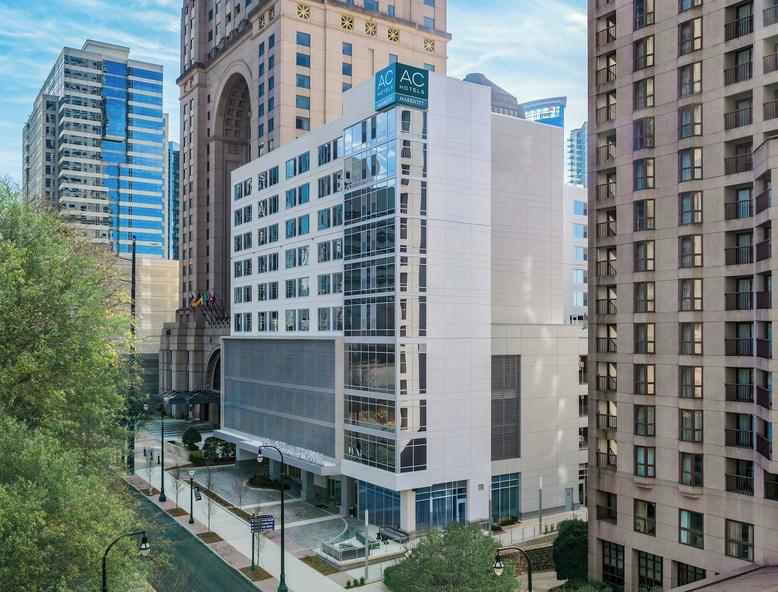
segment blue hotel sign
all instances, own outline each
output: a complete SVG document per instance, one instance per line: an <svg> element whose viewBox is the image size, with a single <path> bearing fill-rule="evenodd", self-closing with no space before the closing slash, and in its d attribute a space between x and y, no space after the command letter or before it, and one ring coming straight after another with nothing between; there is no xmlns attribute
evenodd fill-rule
<svg viewBox="0 0 778 592"><path fill-rule="evenodd" d="M392 105L401 104L421 109L428 109L429 74L427 70L398 63L394 63L375 74L375 110L377 111Z"/></svg>

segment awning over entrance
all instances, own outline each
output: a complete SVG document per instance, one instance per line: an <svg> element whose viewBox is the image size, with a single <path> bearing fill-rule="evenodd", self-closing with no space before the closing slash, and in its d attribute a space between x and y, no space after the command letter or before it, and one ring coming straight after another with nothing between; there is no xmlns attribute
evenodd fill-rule
<svg viewBox="0 0 778 592"><path fill-rule="evenodd" d="M217 391L167 391L157 395L156 398L162 401L166 404L182 404L186 405L203 404L218 404L220 401L220 393Z"/></svg>

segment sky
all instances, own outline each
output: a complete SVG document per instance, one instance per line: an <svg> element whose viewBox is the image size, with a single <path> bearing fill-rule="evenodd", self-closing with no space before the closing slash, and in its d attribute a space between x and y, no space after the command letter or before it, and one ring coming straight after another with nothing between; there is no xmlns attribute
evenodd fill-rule
<svg viewBox="0 0 778 592"><path fill-rule="evenodd" d="M4 82L0 100L0 174L20 180L22 129L35 98L63 46L80 48L88 38L131 47L130 58L162 64L164 68L164 108L170 115L170 139L178 140L178 88L175 83L179 66L179 33L181 0L53 0L26 2L22 0L0 0L3 25L0 29L0 77ZM449 45L448 75L461 78L471 72L480 72L516 96L520 102L554 96L568 96L566 122L568 131L580 125L586 119L586 0L449 0L448 29L453 38Z"/></svg>

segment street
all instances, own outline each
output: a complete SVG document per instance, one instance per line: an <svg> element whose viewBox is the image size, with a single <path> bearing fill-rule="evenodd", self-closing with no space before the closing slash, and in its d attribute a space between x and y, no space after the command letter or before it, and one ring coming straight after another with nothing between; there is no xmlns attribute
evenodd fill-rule
<svg viewBox="0 0 778 592"><path fill-rule="evenodd" d="M257 588L252 585L187 531L181 527L168 515L143 496L129 488L140 501L139 513L147 523L145 527L152 547L152 553L160 550L159 542L165 540L162 550L168 557L169 562L161 572L152 576L151 583L158 592L256 592Z"/></svg>

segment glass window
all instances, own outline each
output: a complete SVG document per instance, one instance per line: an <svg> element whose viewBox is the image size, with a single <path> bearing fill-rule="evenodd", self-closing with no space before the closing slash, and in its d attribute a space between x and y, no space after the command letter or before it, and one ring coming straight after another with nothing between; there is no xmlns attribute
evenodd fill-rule
<svg viewBox="0 0 778 592"><path fill-rule="evenodd" d="M684 485L693 486L703 486L703 454L679 453L679 454L679 482Z"/></svg>
<svg viewBox="0 0 778 592"><path fill-rule="evenodd" d="M655 395L655 364L634 364L635 386L635 394L642 395ZM651 417L652 421L649 423L653 424L653 414Z"/></svg>
<svg viewBox="0 0 778 592"><path fill-rule="evenodd" d="M702 49L702 18L698 17L680 24L678 28L679 34L679 55L683 55Z"/></svg>
<svg viewBox="0 0 778 592"><path fill-rule="evenodd" d="M636 71L650 67L654 65L654 36L651 35L634 42L634 58L633 69Z"/></svg>
<svg viewBox="0 0 778 592"><path fill-rule="evenodd" d="M645 200L638 200L633 203L634 219L634 231L651 230L655 229L655 216L654 207L655 203L653 199L649 199Z"/></svg>
<svg viewBox="0 0 778 592"><path fill-rule="evenodd" d="M310 55L299 52L297 52L296 57L296 65L300 67L310 68Z"/></svg>
<svg viewBox="0 0 778 592"><path fill-rule="evenodd" d="M300 74L296 74L296 86L299 88L310 89L310 77L306 75Z"/></svg>
<svg viewBox="0 0 778 592"><path fill-rule="evenodd" d="M342 54L347 56L351 56L353 55L352 44L346 42L342 42Z"/></svg>
<svg viewBox="0 0 778 592"><path fill-rule="evenodd" d="M680 95L682 97L688 96L702 92L702 66L701 62L696 62L691 64L685 65L678 68Z"/></svg>
<svg viewBox="0 0 778 592"><path fill-rule="evenodd" d="M702 279L691 278L679 280L679 311L698 311L703 310L703 300Z"/></svg>
<svg viewBox="0 0 778 592"><path fill-rule="evenodd" d="M467 481L452 482L437 484L430 487L416 489L416 532L425 532L431 529L439 529L451 522L467 523Z"/></svg>
<svg viewBox="0 0 778 592"><path fill-rule="evenodd" d="M634 110L638 110L655 106L654 105L654 77L650 77L645 79L637 81L633 84L633 106Z"/></svg>
<svg viewBox="0 0 778 592"><path fill-rule="evenodd" d="M687 235L679 237L679 268L701 267L703 263L703 239L702 235Z"/></svg>
<svg viewBox="0 0 778 592"><path fill-rule="evenodd" d="M703 514L687 510L679 509L679 543L699 548L704 548L704 537Z"/></svg>
<svg viewBox="0 0 778 592"><path fill-rule="evenodd" d="M654 117L647 117L641 119L635 120L633 124L633 146L635 150L639 150L647 148L653 148L655 143L654 132Z"/></svg>
<svg viewBox="0 0 778 592"><path fill-rule="evenodd" d="M492 494L492 519L495 520L509 516L514 518L519 516L520 488L520 475L517 473L509 473L511 474L497 475L492 476L491 488Z"/></svg>
<svg viewBox="0 0 778 592"><path fill-rule="evenodd" d="M688 148L680 150L678 154L679 164L679 181L682 182L694 180L698 180L703 178L703 148Z"/></svg>
<svg viewBox="0 0 778 592"><path fill-rule="evenodd" d="M654 173L654 159L652 158L636 159L633 164L634 191L654 188L655 184Z"/></svg>
<svg viewBox="0 0 778 592"><path fill-rule="evenodd" d="M703 370L701 366L679 366L679 397L684 398L702 398L703 390Z"/></svg>
<svg viewBox="0 0 778 592"><path fill-rule="evenodd" d="M637 272L654 271L654 260L655 244L653 240L648 241L637 241L633 243L634 255L634 271Z"/></svg>
<svg viewBox="0 0 778 592"><path fill-rule="evenodd" d="M584 201L574 200L573 205L573 214L576 215L586 216L588 213L587 204L588 203Z"/></svg>
<svg viewBox="0 0 778 592"><path fill-rule="evenodd" d="M625 592L624 546L605 540L601 541L602 549L602 577L603 583L611 587L616 592Z"/></svg>
<svg viewBox="0 0 778 592"><path fill-rule="evenodd" d="M641 436L656 436L655 423L655 406L636 405L634 408L634 434Z"/></svg>
<svg viewBox="0 0 778 592"><path fill-rule="evenodd" d="M754 529L754 525L730 520L726 520L725 527L725 552L727 556L734 557L748 561L753 561Z"/></svg>
<svg viewBox="0 0 778 592"><path fill-rule="evenodd" d="M656 504L652 502L636 499L634 501L634 531L642 533L651 536L656 536Z"/></svg>
<svg viewBox="0 0 778 592"><path fill-rule="evenodd" d="M301 95L296 95L296 108L308 110L310 109L310 97L305 96Z"/></svg>
<svg viewBox="0 0 778 592"><path fill-rule="evenodd" d="M648 478L654 478L656 475L656 461L655 457L656 451L655 447L635 446L635 474L636 476Z"/></svg>
<svg viewBox="0 0 778 592"><path fill-rule="evenodd" d="M653 554L641 551L637 551L638 561L638 587L642 590L650 590L663 587L663 558Z"/></svg>
<svg viewBox="0 0 778 592"><path fill-rule="evenodd" d="M634 29L637 30L654 23L654 0L635 0L634 5Z"/></svg>
<svg viewBox="0 0 778 592"><path fill-rule="evenodd" d="M702 203L703 193L699 191L679 193L679 225L697 224L702 223L703 216Z"/></svg>
<svg viewBox="0 0 778 592"><path fill-rule="evenodd" d="M642 354L651 354L655 353L655 346L654 335L655 325L652 323L634 323L635 343L635 353Z"/></svg>
<svg viewBox="0 0 778 592"><path fill-rule="evenodd" d="M703 323L679 323L680 348L679 353L682 355L701 355L703 346Z"/></svg>
<svg viewBox="0 0 778 592"><path fill-rule="evenodd" d="M702 116L703 108L702 104L692 104L679 107L679 139L702 135Z"/></svg>
<svg viewBox="0 0 778 592"><path fill-rule="evenodd" d="M298 31L296 34L296 40L297 44L301 46L310 47L311 41L310 34Z"/></svg>
<svg viewBox="0 0 778 592"><path fill-rule="evenodd" d="M693 583L706 578L706 570L681 562L676 562L677 570L677 586L682 586ZM692 0L684 0L688 2Z"/></svg>
<svg viewBox="0 0 778 592"><path fill-rule="evenodd" d="M695 410L679 409L679 424L680 428L679 437L679 441L701 443L703 440L703 414L702 410Z"/></svg>

